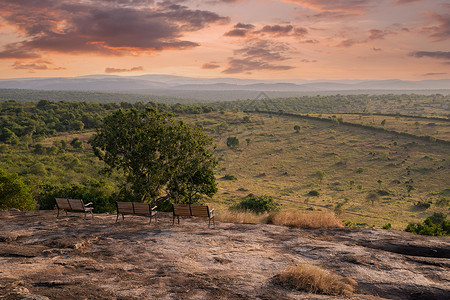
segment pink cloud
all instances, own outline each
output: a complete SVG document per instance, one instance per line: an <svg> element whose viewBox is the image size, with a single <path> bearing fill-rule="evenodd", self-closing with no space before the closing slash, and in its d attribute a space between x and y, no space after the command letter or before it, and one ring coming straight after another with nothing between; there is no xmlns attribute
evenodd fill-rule
<svg viewBox="0 0 450 300"><path fill-rule="evenodd" d="M142 66L137 66L139 67L134 67L127 69L119 68L115 68L109 67L105 68L105 73L114 73L129 72L138 71L142 71L144 70Z"/></svg>
<svg viewBox="0 0 450 300"><path fill-rule="evenodd" d="M27 37L19 43L8 44L0 52L0 58L31 58L39 56L39 52L45 51L69 54L92 53L103 55L122 55L150 51L160 51L170 49L182 50L199 46L198 43L182 39L184 33L198 31L212 24L228 23L229 19L212 12L204 10L193 10L170 1L157 2L148 0L113 0L81 1L59 0L29 1L3 1L0 11L2 17L8 25Z"/></svg>

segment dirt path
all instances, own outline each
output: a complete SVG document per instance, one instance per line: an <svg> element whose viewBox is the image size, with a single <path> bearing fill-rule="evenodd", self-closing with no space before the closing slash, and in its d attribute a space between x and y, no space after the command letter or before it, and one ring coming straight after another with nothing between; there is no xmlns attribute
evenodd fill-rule
<svg viewBox="0 0 450 300"><path fill-rule="evenodd" d="M290 264L302 262L320 265L341 275L351 277L358 282L357 292L352 299L450 299L450 239L418 236L409 233L365 228L349 228L325 230L306 230L270 225L220 223L212 230L201 220L181 220L181 224L172 226L169 216L160 218L158 223L148 224L146 218L128 217L117 224L113 215L96 215L92 221L74 213L58 219L53 211L23 213L11 212L0 212L0 299L105 299L340 299L344 297L309 294L285 288L275 281L275 276Z"/></svg>

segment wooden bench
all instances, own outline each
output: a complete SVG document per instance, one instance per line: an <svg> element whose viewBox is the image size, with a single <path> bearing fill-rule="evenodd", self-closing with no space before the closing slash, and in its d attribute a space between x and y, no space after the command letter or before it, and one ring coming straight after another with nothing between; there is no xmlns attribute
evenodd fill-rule
<svg viewBox="0 0 450 300"><path fill-rule="evenodd" d="M67 212L68 210L73 211L79 211L84 212L85 216L84 217L86 220L86 212L90 212L93 218L93 207L89 207L87 206L92 205L92 202L85 204L84 203L81 199L75 199L59 198L55 198L58 211L57 217L59 217L59 214L60 210L64 210L66 212L66 216L67 216Z"/></svg>
<svg viewBox="0 0 450 300"><path fill-rule="evenodd" d="M177 218L179 225L179 217L195 217L208 218L209 222L208 227L210 227L212 221L215 228L214 213L214 209L209 210L209 207L204 205L199 205L177 204L172 204L173 210L173 225L175 222L175 218Z"/></svg>
<svg viewBox="0 0 450 300"><path fill-rule="evenodd" d="M151 207L151 204L147 203L131 202L116 202L117 213L116 222L117 222L120 214L121 214L123 219L125 214L132 215L148 216L150 220L149 223L151 223L152 218L157 212L153 210L155 210L157 206Z"/></svg>

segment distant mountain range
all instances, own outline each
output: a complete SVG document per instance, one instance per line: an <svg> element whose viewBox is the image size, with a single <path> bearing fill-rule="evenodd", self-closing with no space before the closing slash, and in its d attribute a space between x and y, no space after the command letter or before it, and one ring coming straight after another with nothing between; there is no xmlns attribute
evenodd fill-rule
<svg viewBox="0 0 450 300"><path fill-rule="evenodd" d="M93 75L76 77L46 78L32 78L0 79L0 88L47 90L102 91L150 92L154 90L191 91L272 91L285 92L290 91L294 92L335 91L374 90L429 90L450 89L450 79L411 81L404 81L396 79L388 80L373 80L369 81L361 80L336 80L317 80L313 81L299 80L275 81L226 78L195 78L179 76L150 74L139 76Z"/></svg>

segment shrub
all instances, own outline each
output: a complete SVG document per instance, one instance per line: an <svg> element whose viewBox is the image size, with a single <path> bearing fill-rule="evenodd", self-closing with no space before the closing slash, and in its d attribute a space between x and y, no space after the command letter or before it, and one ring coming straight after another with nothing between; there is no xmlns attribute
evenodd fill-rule
<svg viewBox="0 0 450 300"><path fill-rule="evenodd" d="M40 192L37 198L37 202L39 205L39 209L44 210L50 210L54 208L55 204L55 198L59 197L66 198L82 199L85 203L89 202L93 202L94 212L98 213L109 212L115 212L115 201L118 200L113 198L110 194L107 187L101 182L93 181L83 185L76 185L76 184L60 186L48 185L44 185L40 186Z"/></svg>
<svg viewBox="0 0 450 300"><path fill-rule="evenodd" d="M338 228L343 227L340 221L331 213L314 212L294 211L287 210L276 213L269 214L268 222L275 225L281 225L300 228Z"/></svg>
<svg viewBox="0 0 450 300"><path fill-rule="evenodd" d="M227 140L227 146L231 148L234 148L240 145L238 144L240 143L238 138L236 137L228 137Z"/></svg>
<svg viewBox="0 0 450 300"><path fill-rule="evenodd" d="M237 180L237 177L233 175L229 174L227 174L223 176L222 179L227 180Z"/></svg>
<svg viewBox="0 0 450 300"><path fill-rule="evenodd" d="M387 223L383 225L382 228L383 229L390 230L391 228L391 223Z"/></svg>
<svg viewBox="0 0 450 300"><path fill-rule="evenodd" d="M341 295L350 296L352 295L357 284L353 279L346 277L342 277L329 271L313 265L305 264L297 264L299 265L289 267L278 276L279 281L284 285L299 290L303 290L309 293L321 293L331 295Z"/></svg>
<svg viewBox="0 0 450 300"><path fill-rule="evenodd" d="M279 204L275 202L273 198L267 195L261 196L256 196L252 194L247 195L242 201L233 208L242 211L250 211L258 214L266 212L275 211L279 210Z"/></svg>
<svg viewBox="0 0 450 300"><path fill-rule="evenodd" d="M441 236L450 236L450 221L446 220L446 216L442 213L435 213L426 219L425 219L423 223L409 223L405 230L405 231L415 233L420 235Z"/></svg>
<svg viewBox="0 0 450 300"><path fill-rule="evenodd" d="M431 204L427 202L426 202L421 201L417 202L414 206L415 209L420 210L424 210L428 209L431 205Z"/></svg>
<svg viewBox="0 0 450 300"><path fill-rule="evenodd" d="M320 192L319 194L319 191L315 190L312 190L308 192L308 195L313 196L319 196Z"/></svg>
<svg viewBox="0 0 450 300"><path fill-rule="evenodd" d="M34 199L31 192L31 189L26 185L23 182L17 174L8 174L0 168L0 209L8 209L15 208L21 210L34 210Z"/></svg>

